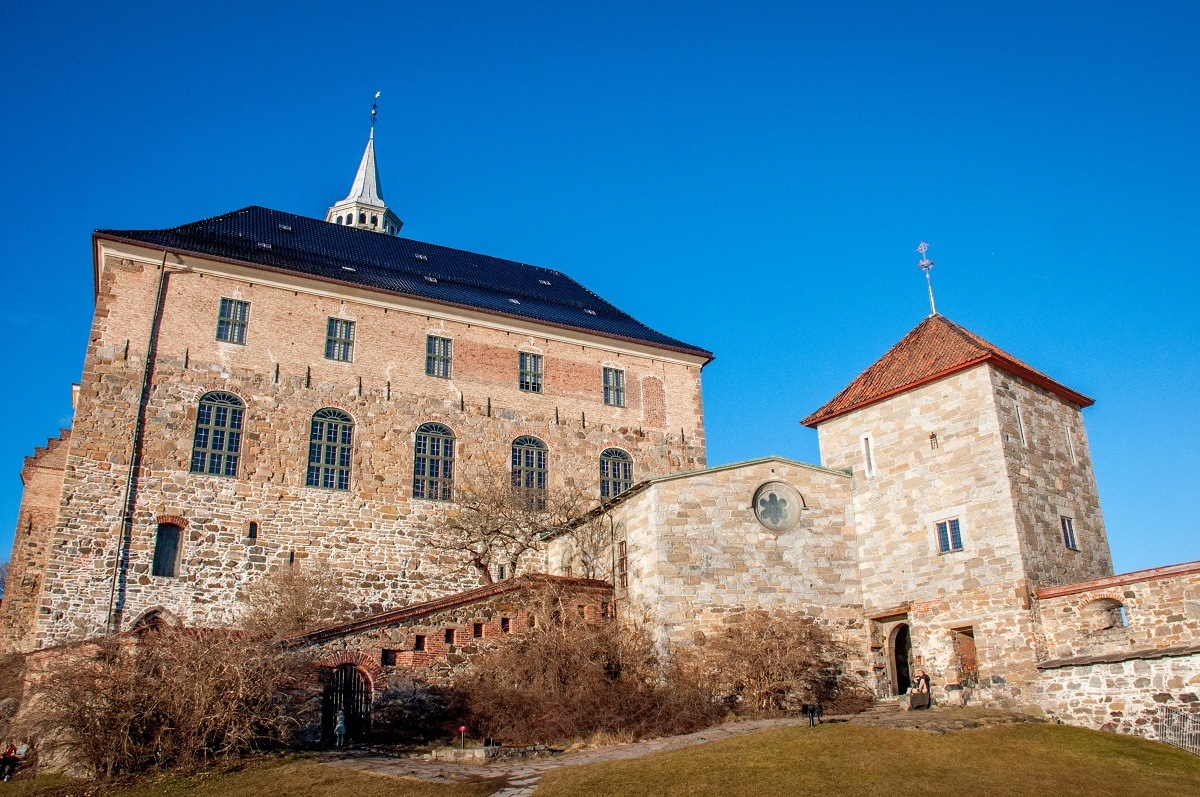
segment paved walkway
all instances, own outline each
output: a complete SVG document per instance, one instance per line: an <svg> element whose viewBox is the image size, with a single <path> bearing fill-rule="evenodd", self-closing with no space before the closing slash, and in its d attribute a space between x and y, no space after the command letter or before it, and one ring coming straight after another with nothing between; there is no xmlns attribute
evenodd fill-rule
<svg viewBox="0 0 1200 797"><path fill-rule="evenodd" d="M325 763L365 772L444 783L484 780L502 780L507 784L490 797L531 797L542 775L551 770L564 767L631 759L654 753L680 749L761 730L807 724L805 717L790 716L777 718L728 723L692 733L596 749L575 751L538 759L501 759L476 764L430 761L369 751L345 751L321 753L315 757ZM914 712L884 711L841 717L828 717L825 722L850 722L855 724L909 727L936 732L944 732L1033 719L1002 711L975 709L934 709Z"/></svg>

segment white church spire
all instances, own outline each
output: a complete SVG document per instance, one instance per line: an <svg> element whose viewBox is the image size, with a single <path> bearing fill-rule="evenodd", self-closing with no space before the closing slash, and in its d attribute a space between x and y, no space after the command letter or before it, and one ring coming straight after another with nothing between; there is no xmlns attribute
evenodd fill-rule
<svg viewBox="0 0 1200 797"><path fill-rule="evenodd" d="M384 203L375 155L374 134L379 92L375 94L376 104L372 106L371 127L369 138L349 194L329 209L326 221L394 235L398 235L403 223Z"/></svg>

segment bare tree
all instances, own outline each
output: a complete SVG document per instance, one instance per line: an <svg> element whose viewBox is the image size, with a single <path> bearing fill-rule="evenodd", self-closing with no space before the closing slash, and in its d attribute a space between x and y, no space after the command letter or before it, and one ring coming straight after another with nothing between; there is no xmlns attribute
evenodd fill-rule
<svg viewBox="0 0 1200 797"><path fill-rule="evenodd" d="M252 633L276 638L301 632L349 618L355 607L348 598L341 577L327 564L303 566L298 563L274 570L252 585L244 599L245 607L241 621L242 627Z"/></svg>
<svg viewBox="0 0 1200 797"><path fill-rule="evenodd" d="M486 583L493 583L493 566L504 562L515 574L526 555L541 549L546 537L561 533L573 533L579 524L598 523L591 515L598 505L597 498L571 484L560 488L534 489L513 485L510 475L494 473L462 487L459 493L457 506L447 517L444 533L437 535L431 544L436 548L461 555Z"/></svg>
<svg viewBox="0 0 1200 797"><path fill-rule="evenodd" d="M0 562L0 597L4 594L6 584L9 570L9 561Z"/></svg>

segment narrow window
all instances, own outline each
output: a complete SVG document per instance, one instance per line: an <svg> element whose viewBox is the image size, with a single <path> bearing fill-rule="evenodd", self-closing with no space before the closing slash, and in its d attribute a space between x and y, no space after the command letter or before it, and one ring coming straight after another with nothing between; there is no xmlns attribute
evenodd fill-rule
<svg viewBox="0 0 1200 797"><path fill-rule="evenodd" d="M519 352L519 389L528 392L542 393L543 385L543 356L538 354Z"/></svg>
<svg viewBox="0 0 1200 797"><path fill-rule="evenodd" d="M393 649L383 649L381 652L381 666L395 666L397 661L397 651Z"/></svg>
<svg viewBox="0 0 1200 797"><path fill-rule="evenodd" d="M257 522L251 521L248 525L246 537L249 540L257 540L258 536L259 527Z"/></svg>
<svg viewBox="0 0 1200 797"><path fill-rule="evenodd" d="M600 487L602 499L611 499L619 495L632 486L632 461L630 455L619 449L611 448L603 451L600 456Z"/></svg>
<svg viewBox="0 0 1200 797"><path fill-rule="evenodd" d="M510 618L504 616L501 620L501 632L506 634L510 633L511 627L511 623Z"/></svg>
<svg viewBox="0 0 1200 797"><path fill-rule="evenodd" d="M628 587L628 565L626 541L622 540L618 544L617 573L618 584L623 588Z"/></svg>
<svg viewBox="0 0 1200 797"><path fill-rule="evenodd" d="M358 216L358 221L361 225L366 223L366 214L364 213L359 213Z"/></svg>
<svg viewBox="0 0 1200 797"><path fill-rule="evenodd" d="M482 623L474 623L472 629L472 637L478 639L483 637L483 631L484 627Z"/></svg>
<svg viewBox="0 0 1200 797"><path fill-rule="evenodd" d="M958 517L937 522L935 526L938 541L939 553L947 553L961 551L963 547L961 538L960 523Z"/></svg>
<svg viewBox="0 0 1200 797"><path fill-rule="evenodd" d="M343 224L343 216L340 215L336 217L336 223L340 225Z"/></svg>
<svg viewBox="0 0 1200 797"><path fill-rule="evenodd" d="M620 407L625 407L625 372L620 369L604 367L603 372L603 395L605 404Z"/></svg>
<svg viewBox="0 0 1200 797"><path fill-rule="evenodd" d="M377 226L378 224L378 219L377 215L372 214L370 218L370 222L372 226Z"/></svg>
<svg viewBox="0 0 1200 797"><path fill-rule="evenodd" d="M542 491L546 489L547 465L547 451L546 444L537 438L530 436L522 436L515 439L512 445L512 471L511 475L512 485L517 488Z"/></svg>
<svg viewBox="0 0 1200 797"><path fill-rule="evenodd" d="M350 416L343 411L331 408L324 408L313 414L311 426L309 456L306 482L307 486L346 490L350 488L350 467L354 424Z"/></svg>
<svg viewBox="0 0 1200 797"><path fill-rule="evenodd" d="M455 629L446 629L444 633L444 641L447 646L451 646L455 644Z"/></svg>
<svg viewBox="0 0 1200 797"><path fill-rule="evenodd" d="M355 322L329 317L327 324L327 337L325 351L325 358L340 361L351 362L353 358Z"/></svg>
<svg viewBox="0 0 1200 797"><path fill-rule="evenodd" d="M235 394L219 391L203 394L199 402L190 468L191 472L236 477L244 415L244 404Z"/></svg>
<svg viewBox="0 0 1200 797"><path fill-rule="evenodd" d="M216 339L220 341L241 344L245 344L246 331L250 306L249 302L226 298L220 298Z"/></svg>
<svg viewBox="0 0 1200 797"><path fill-rule="evenodd" d="M1026 430L1022 412L1019 405L1015 405L1017 423L1018 427L1020 445L1027 446L1027 441Z"/></svg>
<svg viewBox="0 0 1200 797"><path fill-rule="evenodd" d="M182 528L176 524L164 523L157 526L151 575L161 577L177 577L180 555L180 547Z"/></svg>
<svg viewBox="0 0 1200 797"><path fill-rule="evenodd" d="M455 438L452 431L442 424L429 423L418 427L415 438L413 497L419 499L445 501L451 500L454 474L454 450Z"/></svg>
<svg viewBox="0 0 1200 797"><path fill-rule="evenodd" d="M508 572L507 567L504 563L499 563L497 566L497 576L496 580L501 581L505 580L508 576Z"/></svg>
<svg viewBox="0 0 1200 797"><path fill-rule="evenodd" d="M452 371L452 339L445 338L429 335L427 339L426 364L426 374L443 378L450 378Z"/></svg>
<svg viewBox="0 0 1200 797"><path fill-rule="evenodd" d="M1064 432L1067 444L1068 452L1072 463L1078 465L1072 432L1069 423L1064 424L1064 425Z"/></svg>
<svg viewBox="0 0 1200 797"><path fill-rule="evenodd" d="M1062 537L1065 547L1071 550L1079 551L1075 532L1073 518L1063 515L1060 518L1060 524L1062 533Z"/></svg>
<svg viewBox="0 0 1200 797"><path fill-rule="evenodd" d="M414 635L413 651L418 652L423 652L426 648L426 636L422 634Z"/></svg>
<svg viewBox="0 0 1200 797"><path fill-rule="evenodd" d="M873 457L872 444L872 440L869 435L865 435L861 438L864 464L864 474L869 477L874 476L875 472L875 465Z"/></svg>

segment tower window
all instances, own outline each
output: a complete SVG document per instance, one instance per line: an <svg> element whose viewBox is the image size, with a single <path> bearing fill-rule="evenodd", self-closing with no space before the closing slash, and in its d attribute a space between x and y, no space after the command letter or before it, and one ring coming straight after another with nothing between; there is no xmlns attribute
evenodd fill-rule
<svg viewBox="0 0 1200 797"><path fill-rule="evenodd" d="M625 373L621 369L605 367L603 371L603 390L604 404L612 406L625 407Z"/></svg>
<svg viewBox="0 0 1200 797"><path fill-rule="evenodd" d="M350 465L354 423L348 413L332 408L324 408L314 413L311 424L309 457L306 481L307 486L346 490L350 488Z"/></svg>
<svg viewBox="0 0 1200 797"><path fill-rule="evenodd" d="M259 531L259 526L257 522L251 521L248 525L246 537L247 539L252 541L257 540Z"/></svg>
<svg viewBox="0 0 1200 797"><path fill-rule="evenodd" d="M180 557L182 528L176 524L164 523L157 526L151 575L161 577L177 577Z"/></svg>
<svg viewBox="0 0 1200 797"><path fill-rule="evenodd" d="M413 497L417 499L448 501L452 498L454 467L454 448L455 438L453 432L446 426L434 423L428 423L418 427L415 438Z"/></svg>
<svg viewBox="0 0 1200 797"><path fill-rule="evenodd" d="M202 395L198 407L190 468L191 472L227 476L236 476L238 464L244 414L244 405L240 398L229 392L215 391Z"/></svg>
<svg viewBox="0 0 1200 797"><path fill-rule="evenodd" d="M377 226L378 224L378 217L375 215L371 215L370 220L371 225L373 226Z"/></svg>
<svg viewBox="0 0 1200 797"><path fill-rule="evenodd" d="M542 393L543 388L543 357L539 354L519 352L519 389L528 392Z"/></svg>
<svg viewBox="0 0 1200 797"><path fill-rule="evenodd" d="M616 565L617 569L617 581L620 587L624 588L628 588L628 562L626 541L623 540L618 543L618 553Z"/></svg>
<svg viewBox="0 0 1200 797"><path fill-rule="evenodd" d="M226 298L221 298L219 305L218 323L216 333L216 339L220 341L239 344L244 344L250 306L249 302Z"/></svg>
<svg viewBox="0 0 1200 797"><path fill-rule="evenodd" d="M1069 422L1064 425L1064 430L1068 451L1072 464L1078 464L1073 437Z"/></svg>
<svg viewBox="0 0 1200 797"><path fill-rule="evenodd" d="M872 443L872 438L868 435L864 435L861 439L862 450L863 454L864 472L867 477L871 477L875 475L875 464L873 456Z"/></svg>
<svg viewBox="0 0 1200 797"><path fill-rule="evenodd" d="M426 648L426 635L420 634L414 636L413 651L418 652L423 652Z"/></svg>
<svg viewBox="0 0 1200 797"><path fill-rule="evenodd" d="M963 550L961 535L960 521L957 517L934 523L938 542L939 553L944 554Z"/></svg>
<svg viewBox="0 0 1200 797"><path fill-rule="evenodd" d="M452 371L452 339L428 335L427 340L426 365L425 374L443 378L450 378Z"/></svg>
<svg viewBox="0 0 1200 797"><path fill-rule="evenodd" d="M1067 549L1077 551L1079 550L1075 532L1073 518L1065 515L1060 515L1060 524L1063 542Z"/></svg>
<svg viewBox="0 0 1200 797"><path fill-rule="evenodd" d="M444 636L444 641L447 646L453 646L455 643L455 629L451 628L445 629Z"/></svg>
<svg viewBox="0 0 1200 797"><path fill-rule="evenodd" d="M327 337L325 351L325 357L329 359L348 362L352 362L353 356L355 329L355 322L329 317L327 324Z"/></svg>
<svg viewBox="0 0 1200 797"><path fill-rule="evenodd" d="M632 461L629 454L619 449L611 448L603 451L600 456L600 476L601 498L606 499L614 498L632 486Z"/></svg>
<svg viewBox="0 0 1200 797"><path fill-rule="evenodd" d="M358 213L358 223L362 224L366 224L366 213Z"/></svg>
<svg viewBox="0 0 1200 797"><path fill-rule="evenodd" d="M343 216L340 215L336 217L336 224L340 224L339 225L343 224Z"/></svg>
<svg viewBox="0 0 1200 797"><path fill-rule="evenodd" d="M1026 429L1021 410L1020 405L1015 405L1016 417L1017 421L1020 445L1027 446L1027 440Z"/></svg>

